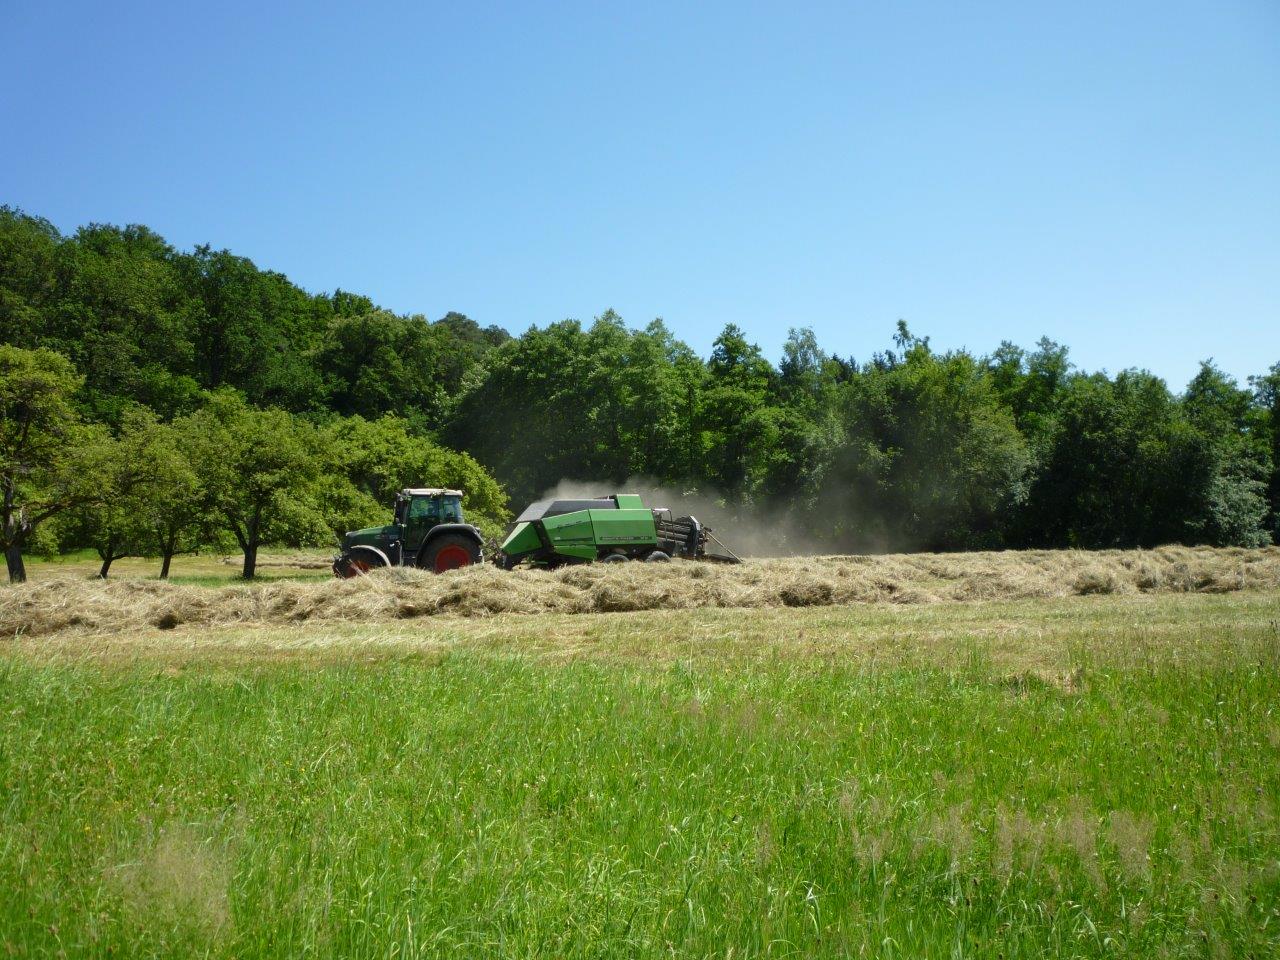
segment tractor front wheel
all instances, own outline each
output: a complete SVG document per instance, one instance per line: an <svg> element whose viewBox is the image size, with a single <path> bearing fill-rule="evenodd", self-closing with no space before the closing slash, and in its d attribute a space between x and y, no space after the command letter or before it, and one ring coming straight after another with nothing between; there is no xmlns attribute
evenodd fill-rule
<svg viewBox="0 0 1280 960"><path fill-rule="evenodd" d="M360 551L354 554L345 553L335 560L332 567L333 572L338 578L347 579L365 575L375 569L381 568L383 564L377 556L369 552Z"/></svg>
<svg viewBox="0 0 1280 960"><path fill-rule="evenodd" d="M470 538L456 534L444 534L432 540L425 546L419 559L419 567L439 573L472 565L480 562L481 556L480 547Z"/></svg>

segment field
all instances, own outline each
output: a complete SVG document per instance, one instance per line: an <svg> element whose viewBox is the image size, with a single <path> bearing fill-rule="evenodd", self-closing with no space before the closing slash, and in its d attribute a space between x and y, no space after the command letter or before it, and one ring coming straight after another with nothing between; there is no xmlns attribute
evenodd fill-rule
<svg viewBox="0 0 1280 960"><path fill-rule="evenodd" d="M264 580L288 579L293 580L330 578L330 563L335 550L282 551L264 549L259 557L257 575ZM178 555L173 561L171 583L212 586L224 585L240 572L242 557L238 554L203 553ZM100 565L99 557L90 549L52 558L27 558L26 565L28 576L33 582L46 582L51 580L86 579L96 576ZM154 579L159 575L160 559L128 557L114 562L110 569L110 579Z"/></svg>
<svg viewBox="0 0 1280 960"><path fill-rule="evenodd" d="M329 957L1276 956L1280 945L1280 551L1167 551L1137 554L994 554L963 557L817 558L722 568L685 566L510 575L474 570L433 578L392 574L354 583L274 581L255 587L202 585L215 571L172 586L134 579L101 585L35 568L32 585L0 591L0 949L13 956Z"/></svg>

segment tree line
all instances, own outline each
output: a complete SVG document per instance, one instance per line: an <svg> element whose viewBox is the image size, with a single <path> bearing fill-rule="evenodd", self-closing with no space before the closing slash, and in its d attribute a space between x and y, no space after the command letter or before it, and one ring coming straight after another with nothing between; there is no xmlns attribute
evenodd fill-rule
<svg viewBox="0 0 1280 960"><path fill-rule="evenodd" d="M393 313L354 293L313 294L229 251L178 251L147 227L90 225L66 237L41 218L0 207L0 337L3 353L4 540L12 574L15 551L95 547L105 574L120 551L164 557L205 543L234 543L244 553L246 576L262 543L315 543L346 526L384 516L397 485L446 484L466 489L468 510L496 528L507 518L508 498L518 506L569 478L616 486L638 480L714 500L726 515L769 530L778 547L847 551L1038 547L1130 547L1170 543L1263 545L1280 534L1280 363L1239 384L1208 361L1181 393L1138 368L1111 375L1074 368L1066 347L1044 338L1030 350L1005 342L988 354L939 350L900 322L889 347L859 360L826 353L808 328L792 329L776 365L733 324L725 328L704 360L657 321L635 330L610 311L587 324L568 319L516 336L453 312L435 321Z"/></svg>

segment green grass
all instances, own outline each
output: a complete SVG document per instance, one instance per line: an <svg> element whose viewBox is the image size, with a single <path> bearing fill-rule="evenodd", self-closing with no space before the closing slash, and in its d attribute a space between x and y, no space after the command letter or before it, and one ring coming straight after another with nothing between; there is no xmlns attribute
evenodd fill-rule
<svg viewBox="0 0 1280 960"><path fill-rule="evenodd" d="M634 637L680 649L678 616L576 617L600 632L584 651L556 652L540 617L422 625L417 635L450 641L416 650L409 642L307 653L272 640L250 657L255 631L239 631L240 655L218 656L175 633L123 655L14 645L0 663L0 949L17 956L328 957L1277 956L1280 939L1280 602L1253 598L1171 598L1140 619L1118 599L1090 598L1057 604L1041 631L1026 604L916 608L904 614L906 657L843 655L847 641L864 631L890 651L895 609L787 611L804 641L748 651L739 643L653 657ZM696 629L740 636L761 621L761 612L714 611Z"/></svg>
<svg viewBox="0 0 1280 960"><path fill-rule="evenodd" d="M265 549L260 553L256 577L260 580L310 580L331 578L328 562L334 550ZM169 580L174 583L218 587L240 581L242 557L235 552L226 554L218 553L184 554L173 558ZM86 579L96 577L101 563L97 554L90 548L48 557L25 557L25 564L28 578L35 582L54 577L80 576ZM161 562L159 558L127 557L115 561L110 568L109 578L113 580L140 579L159 579ZM302 568L292 564L300 559L321 564L319 568Z"/></svg>

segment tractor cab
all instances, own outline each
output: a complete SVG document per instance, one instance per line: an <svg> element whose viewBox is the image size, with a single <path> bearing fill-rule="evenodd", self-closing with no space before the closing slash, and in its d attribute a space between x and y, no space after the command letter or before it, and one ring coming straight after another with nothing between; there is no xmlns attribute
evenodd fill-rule
<svg viewBox="0 0 1280 960"><path fill-rule="evenodd" d="M459 490L425 489L405 489L397 495L395 507L395 523L403 529L402 539L406 550L416 553L431 530L442 523L464 523L461 503L462 495Z"/></svg>

